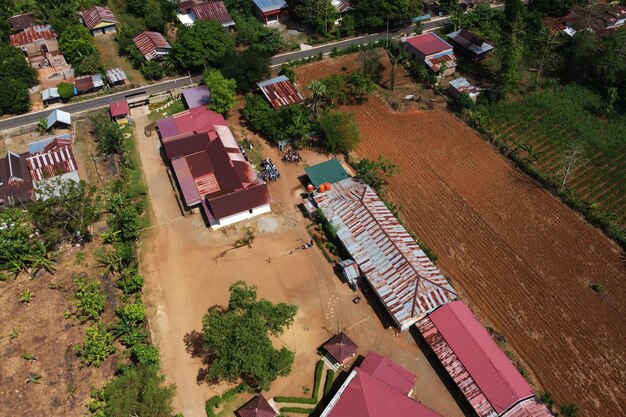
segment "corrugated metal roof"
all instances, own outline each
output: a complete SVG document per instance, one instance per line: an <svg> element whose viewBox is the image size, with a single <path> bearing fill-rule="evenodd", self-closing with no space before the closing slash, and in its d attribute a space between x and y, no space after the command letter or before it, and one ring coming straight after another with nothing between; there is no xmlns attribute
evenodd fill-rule
<svg viewBox="0 0 626 417"><path fill-rule="evenodd" d="M145 31L137 35L133 40L137 47L147 60L152 60L162 55L157 50L157 48L171 50L171 46L163 36L163 35L157 32Z"/></svg>
<svg viewBox="0 0 626 417"><path fill-rule="evenodd" d="M179 3L179 9L181 12L192 13L197 20L214 20L226 27L230 27L236 24L231 17L223 1L194 1L192 0Z"/></svg>
<svg viewBox="0 0 626 417"><path fill-rule="evenodd" d="M81 76L76 78L74 84L76 89L79 93L82 92L87 92L95 88L93 77L92 75L87 75L85 76Z"/></svg>
<svg viewBox="0 0 626 417"><path fill-rule="evenodd" d="M47 128L49 129L54 126L57 122L65 124L69 126L71 125L71 117L70 113L60 110L56 109L48 115L47 122Z"/></svg>
<svg viewBox="0 0 626 417"><path fill-rule="evenodd" d="M418 328L470 403L481 417L495 416L505 411L520 400L532 397L534 394L531 387L503 352L499 348L486 330L463 301L456 301L443 306L418 323Z"/></svg>
<svg viewBox="0 0 626 417"><path fill-rule="evenodd" d="M17 31L23 30L29 27L33 24L33 18L31 13L25 13L27 14L15 15L10 17L11 24L13 28Z"/></svg>
<svg viewBox="0 0 626 417"><path fill-rule="evenodd" d="M420 417L441 417L440 415L409 397L403 391L399 391L375 374L371 374L366 368L361 365L352 371L321 414L321 417ZM408 371L386 358L382 358L387 362L394 365L405 373L412 374ZM364 361L365 363L372 354L368 354ZM413 382L415 382L415 378L413 374Z"/></svg>
<svg viewBox="0 0 626 417"><path fill-rule="evenodd" d="M330 191L316 195L315 200L327 218L337 229L337 235L372 286L400 329L405 329L427 313L457 297L445 278L371 188L358 180L350 178L334 184Z"/></svg>
<svg viewBox="0 0 626 417"><path fill-rule="evenodd" d="M289 79L286 76L282 75L271 79L257 83L257 84L267 99L274 108L278 108L283 106L302 102L304 99L296 89Z"/></svg>
<svg viewBox="0 0 626 417"><path fill-rule="evenodd" d="M268 402L263 395L259 395L254 397L247 403L235 412L239 417L275 417L277 413Z"/></svg>
<svg viewBox="0 0 626 417"><path fill-rule="evenodd" d="M307 175L315 187L317 187L321 184L328 182L332 184L350 177L341 164L336 158L334 158L327 161L308 167L304 169Z"/></svg>
<svg viewBox="0 0 626 417"><path fill-rule="evenodd" d="M124 71L120 68L114 68L112 69L108 69L107 72L107 77L110 83L115 83L126 80L128 78L127 77Z"/></svg>
<svg viewBox="0 0 626 417"><path fill-rule="evenodd" d="M42 91L41 96L42 94L42 100L44 101L48 101L48 100L60 98L60 96L58 93L58 89L55 87L51 87L47 89Z"/></svg>
<svg viewBox="0 0 626 417"><path fill-rule="evenodd" d="M113 12L107 7L95 5L82 13L83 20L85 24L89 29L93 29L98 25L103 22L107 22L113 25L117 24L117 20Z"/></svg>
<svg viewBox="0 0 626 417"><path fill-rule="evenodd" d="M323 345L323 347L338 363L342 364L351 358L356 354L358 347L345 333L346 332L342 332L334 336Z"/></svg>
<svg viewBox="0 0 626 417"><path fill-rule="evenodd" d="M358 266L354 260L350 259L344 260L337 264L342 268L342 272L345 278L349 281L353 281L360 277L360 272ZM309 201L307 198L305 202Z"/></svg>
<svg viewBox="0 0 626 417"><path fill-rule="evenodd" d="M349 1L343 0L332 0L332 3L339 13L343 13L347 11L353 10L353 8L350 3Z"/></svg>
<svg viewBox="0 0 626 417"><path fill-rule="evenodd" d="M469 31L465 29L461 29L447 35L447 37L455 42L460 46L473 53L479 55L491 51L493 48L493 46L485 41L480 37Z"/></svg>
<svg viewBox="0 0 626 417"><path fill-rule="evenodd" d="M415 48L419 50L422 54L426 56L442 52L452 48L452 46L446 42L436 34L431 32L425 34L414 36L407 39L406 42Z"/></svg>
<svg viewBox="0 0 626 417"><path fill-rule="evenodd" d="M456 67L456 57L453 52L449 52L437 56L425 59L425 63L435 72L437 72L441 69L442 63L445 62L448 68L452 68Z"/></svg>
<svg viewBox="0 0 626 417"><path fill-rule="evenodd" d="M129 114L129 106L127 101L126 100L122 100L122 101L115 102L110 104L109 106L110 116L112 117L116 117Z"/></svg>
<svg viewBox="0 0 626 417"><path fill-rule="evenodd" d="M503 417L553 417L552 413L551 413L546 406L533 397L522 401L517 404L508 411L501 416Z"/></svg>
<svg viewBox="0 0 626 417"><path fill-rule="evenodd" d="M188 109L201 106L207 106L210 102L210 92L207 86L203 85L200 85L195 87L185 88L182 92L183 97Z"/></svg>
<svg viewBox="0 0 626 417"><path fill-rule="evenodd" d="M268 12L284 9L289 7L285 0L252 0L258 9L265 13Z"/></svg>
<svg viewBox="0 0 626 417"><path fill-rule="evenodd" d="M11 45L17 47L29 44L35 42L39 40L45 40L56 39L56 33L52 29L50 25L34 25L17 34L10 35L10 41Z"/></svg>
<svg viewBox="0 0 626 417"><path fill-rule="evenodd" d="M388 358L384 356L374 353L369 353L362 362L359 368L371 375L384 382L391 387L405 395L409 394L413 389L416 382L416 375Z"/></svg>
<svg viewBox="0 0 626 417"><path fill-rule="evenodd" d="M27 162L29 170L34 181L37 182L64 174L72 172L77 170L77 165L71 148L71 144L70 140L56 139L45 146L43 151L33 154L27 158Z"/></svg>

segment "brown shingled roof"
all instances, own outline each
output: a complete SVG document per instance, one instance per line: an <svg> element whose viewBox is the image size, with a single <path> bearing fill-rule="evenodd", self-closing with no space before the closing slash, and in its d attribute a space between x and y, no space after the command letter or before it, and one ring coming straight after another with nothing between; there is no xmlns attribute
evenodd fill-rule
<svg viewBox="0 0 626 417"><path fill-rule="evenodd" d="M356 354L358 348L356 344L343 332L342 332L334 336L323 345L323 347L335 360L341 364L343 364Z"/></svg>
<svg viewBox="0 0 626 417"><path fill-rule="evenodd" d="M278 414L276 412L264 397L263 395L258 395L250 400L250 401L236 411L236 414L240 417L274 417Z"/></svg>

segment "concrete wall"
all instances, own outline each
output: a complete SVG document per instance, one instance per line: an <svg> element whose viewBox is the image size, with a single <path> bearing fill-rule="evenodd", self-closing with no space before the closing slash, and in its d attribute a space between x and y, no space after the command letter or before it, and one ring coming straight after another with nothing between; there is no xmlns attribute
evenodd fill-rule
<svg viewBox="0 0 626 417"><path fill-rule="evenodd" d="M251 209L253 210L241 212L233 215L218 219L217 224L211 225L211 229L214 230L243 221L247 220L259 215L272 212L269 204L268 204Z"/></svg>

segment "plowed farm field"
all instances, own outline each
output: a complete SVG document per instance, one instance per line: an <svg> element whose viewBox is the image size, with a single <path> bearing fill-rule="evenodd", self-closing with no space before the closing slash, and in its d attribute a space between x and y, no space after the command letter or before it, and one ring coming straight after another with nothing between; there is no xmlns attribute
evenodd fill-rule
<svg viewBox="0 0 626 417"><path fill-rule="evenodd" d="M579 417L626 416L624 393L626 382L626 270L624 255L615 244L540 187L514 168L473 131L450 113L440 110L393 113L375 99L370 99L365 105L349 108L355 112L361 128L362 139L357 151L360 156L375 158L380 154L400 165L401 174L391 179L387 190L392 200L401 207L401 216L416 235L439 254L439 266L482 320L505 336L509 346L543 389L553 394L558 403L571 402L580 408ZM605 292L600 295L588 287L596 282L604 286Z"/></svg>

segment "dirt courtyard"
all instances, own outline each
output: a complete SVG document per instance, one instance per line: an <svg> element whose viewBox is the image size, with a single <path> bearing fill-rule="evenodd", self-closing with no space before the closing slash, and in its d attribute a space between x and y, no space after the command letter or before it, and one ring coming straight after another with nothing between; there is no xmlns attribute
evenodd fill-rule
<svg viewBox="0 0 626 417"><path fill-rule="evenodd" d="M211 306L227 303L229 284L242 279L258 286L258 295L274 302L295 303L299 308L295 323L275 342L294 351L296 358L291 375L276 380L267 396L284 395L304 396L303 387L312 388L314 363L319 359L315 349L338 330L345 330L360 347L359 354L363 355L372 350L390 357L417 374L416 398L446 417L462 417L462 413L431 366L409 334L394 337L392 330L384 328L372 307L365 302L356 305L351 302L355 294L337 278L329 264L317 248L287 252L311 239L305 229L306 222L296 208L302 189L298 177L304 174L302 165L289 167L280 162L277 151L264 144L264 153L273 159L281 173L281 180L269 185L273 196L273 214L256 218L228 233L208 231L198 213L188 217L181 216L172 187L159 154L159 141L155 134L149 137L143 135L143 126L148 122L145 109L133 109L142 165L148 185L152 227L143 236L140 257L146 283L144 288L152 335L161 352L162 368L168 380L178 385L174 408L188 417L205 417L204 402L212 395L222 393L226 386L212 386L196 380L203 365L200 358L192 357L185 344L185 337L195 331L201 331L201 318ZM226 252L240 235L243 226L253 227L257 233L251 249L246 247ZM326 156L305 152L303 156L306 164L312 164L325 160ZM240 132L241 128L233 125L233 131Z"/></svg>
<svg viewBox="0 0 626 417"><path fill-rule="evenodd" d="M580 408L579 417L626 416L625 388L626 384L626 270L624 255L615 244L544 190L515 169L472 130L450 113L437 110L421 112L391 113L377 99L370 99L365 105L349 108L356 113L363 137L357 151L362 156L376 159L380 153L400 166L401 174L391 179L388 189L391 198L401 209L401 215L413 232L439 255L439 266L482 320L502 333L527 370L531 371L543 389L553 394L558 403L574 403ZM606 290L599 295L589 287L591 283L601 283Z"/></svg>

